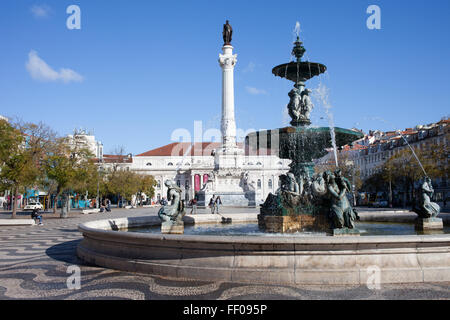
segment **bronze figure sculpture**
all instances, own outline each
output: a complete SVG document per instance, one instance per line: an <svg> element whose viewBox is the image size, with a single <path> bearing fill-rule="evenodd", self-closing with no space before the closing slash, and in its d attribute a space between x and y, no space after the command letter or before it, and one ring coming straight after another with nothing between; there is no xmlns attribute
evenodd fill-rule
<svg viewBox="0 0 450 320"><path fill-rule="evenodd" d="M228 20L226 20L226 24L224 24L223 29L223 35L224 45L231 45L232 36L233 30Z"/></svg>

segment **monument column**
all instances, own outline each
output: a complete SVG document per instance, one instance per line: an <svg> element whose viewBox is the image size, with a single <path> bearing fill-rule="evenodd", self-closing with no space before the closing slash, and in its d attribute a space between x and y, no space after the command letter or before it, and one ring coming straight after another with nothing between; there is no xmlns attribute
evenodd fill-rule
<svg viewBox="0 0 450 320"><path fill-rule="evenodd" d="M221 121L222 143L222 153L227 154L232 154L237 150L236 139L236 127L234 109L234 68L237 61L237 55L233 53L233 47L229 44L225 44L222 49L224 54L219 54L219 63L222 70L222 117Z"/></svg>

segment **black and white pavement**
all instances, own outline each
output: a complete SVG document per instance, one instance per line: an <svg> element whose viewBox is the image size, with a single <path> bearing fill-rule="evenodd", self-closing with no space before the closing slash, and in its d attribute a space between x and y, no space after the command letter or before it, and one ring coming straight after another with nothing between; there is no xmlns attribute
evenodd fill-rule
<svg viewBox="0 0 450 320"><path fill-rule="evenodd" d="M323 286L265 285L202 281L177 280L114 270L84 264L76 255L76 247L83 237L76 227L83 222L114 217L139 216L157 213L158 208L144 208L140 209L115 209L110 213L100 213L85 215L73 211L68 219L59 219L44 213L44 226L0 226L0 300L17 299L42 299L59 300L88 299L181 300L185 299L198 300L248 299L252 300L327 299L384 299L388 300L399 299L450 299L450 283L380 285L380 290L372 290L364 286ZM225 209L224 214L230 214L239 209ZM77 273L79 269L79 289L74 277ZM7 213L1 213L0 218L5 218ZM199 212L208 212L204 209Z"/></svg>

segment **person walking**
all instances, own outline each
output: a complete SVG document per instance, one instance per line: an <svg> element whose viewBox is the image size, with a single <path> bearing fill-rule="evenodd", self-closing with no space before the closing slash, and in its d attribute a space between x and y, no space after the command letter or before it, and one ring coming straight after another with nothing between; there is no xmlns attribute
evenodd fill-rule
<svg viewBox="0 0 450 320"><path fill-rule="evenodd" d="M215 201L215 210L218 215L219 213L219 206L222 205L221 199L220 196L217 196L216 200Z"/></svg>
<svg viewBox="0 0 450 320"><path fill-rule="evenodd" d="M107 212L111 212L111 202L107 197L106 202L106 210Z"/></svg>
<svg viewBox="0 0 450 320"><path fill-rule="evenodd" d="M211 214L214 214L215 208L215 195L212 195L214 196L210 199L209 206L211 210Z"/></svg>
<svg viewBox="0 0 450 320"><path fill-rule="evenodd" d="M191 201L192 208L190 214L197 214L197 199L195 198L194 197Z"/></svg>

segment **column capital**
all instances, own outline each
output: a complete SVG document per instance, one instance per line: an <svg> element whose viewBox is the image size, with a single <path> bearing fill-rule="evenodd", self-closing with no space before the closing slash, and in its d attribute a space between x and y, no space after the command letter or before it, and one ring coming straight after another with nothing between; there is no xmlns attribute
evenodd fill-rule
<svg viewBox="0 0 450 320"><path fill-rule="evenodd" d="M227 69L234 68L235 65L237 61L237 54L233 54L232 51L233 47L230 45L226 45L222 48L223 50L223 54L219 54L219 63L221 67L222 68Z"/></svg>

